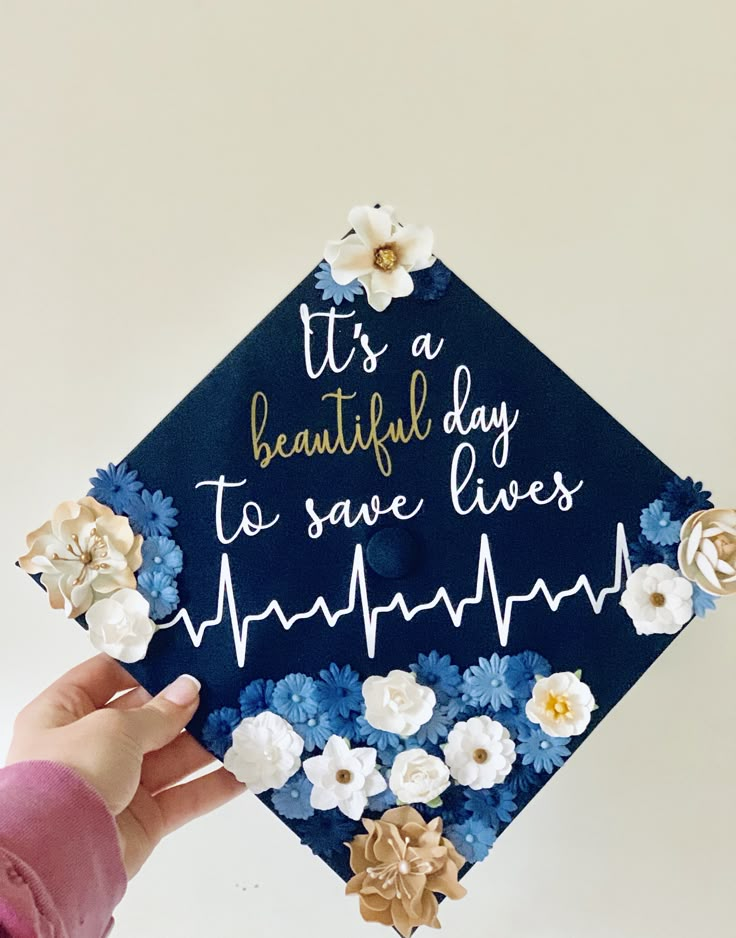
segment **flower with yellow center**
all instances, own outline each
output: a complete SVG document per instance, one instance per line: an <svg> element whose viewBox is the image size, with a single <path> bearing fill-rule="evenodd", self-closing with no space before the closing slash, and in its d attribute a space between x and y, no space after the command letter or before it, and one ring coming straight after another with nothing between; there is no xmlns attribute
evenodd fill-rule
<svg viewBox="0 0 736 938"><path fill-rule="evenodd" d="M548 736L557 737L569 737L579 735L587 728L596 705L594 698L588 685L572 672L557 672L548 677L539 679L534 686L531 699L526 703L526 715L530 721L539 725Z"/></svg>

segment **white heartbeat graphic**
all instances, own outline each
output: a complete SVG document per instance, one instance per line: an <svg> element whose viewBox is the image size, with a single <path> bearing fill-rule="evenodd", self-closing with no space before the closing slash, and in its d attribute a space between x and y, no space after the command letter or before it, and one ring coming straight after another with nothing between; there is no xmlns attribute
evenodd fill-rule
<svg viewBox="0 0 736 938"><path fill-rule="evenodd" d="M507 596L503 606L498 594L489 539L484 533L480 541L475 592L454 605L444 587L440 588L429 602L409 607L402 593L396 593L388 605L371 607L369 600L363 551L361 545L356 545L346 606L332 613L324 597L319 596L308 610L288 617L278 601L274 600L260 613L245 616L240 624L236 603L228 554L223 552L220 572L217 613L215 618L204 621L196 629L187 610L182 608L173 620L159 627L168 629L183 620L194 647L200 647L207 628L222 623L227 603L238 667L244 667L249 624L276 615L284 630L289 630L295 623L321 613L329 626L334 627L341 618L350 615L358 608L363 620L367 653L371 659L375 656L378 616L399 609L407 623L420 613L444 605L454 626L461 627L466 607L481 604L485 599L485 586L489 587L496 628L501 647L507 644L514 604L531 601L540 593L552 611L557 611L562 600L584 590L596 615L600 613L607 596L618 593L626 577L632 574L624 525L619 522L616 528L615 562L613 583L595 595L587 575L581 574L572 587L553 595L542 578L538 578L528 594Z"/></svg>

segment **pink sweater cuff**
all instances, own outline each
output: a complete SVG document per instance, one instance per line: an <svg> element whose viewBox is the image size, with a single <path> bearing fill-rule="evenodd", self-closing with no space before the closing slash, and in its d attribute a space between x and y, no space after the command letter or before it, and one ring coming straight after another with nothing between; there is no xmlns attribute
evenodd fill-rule
<svg viewBox="0 0 736 938"><path fill-rule="evenodd" d="M0 935L3 926L14 936L36 935L51 938L101 938L110 930L112 911L123 896L127 884L115 822L98 793L72 769L56 763L38 761L15 764L0 770Z"/></svg>

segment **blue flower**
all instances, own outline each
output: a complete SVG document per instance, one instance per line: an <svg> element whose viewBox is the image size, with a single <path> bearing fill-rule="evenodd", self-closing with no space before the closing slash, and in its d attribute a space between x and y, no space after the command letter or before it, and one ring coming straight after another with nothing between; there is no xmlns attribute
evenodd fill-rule
<svg viewBox="0 0 736 938"><path fill-rule="evenodd" d="M490 849L496 838L496 834L492 827L475 818L472 817L460 823L447 825L444 830L444 834L468 862L474 863L484 860L488 855Z"/></svg>
<svg viewBox="0 0 736 938"><path fill-rule="evenodd" d="M98 468L96 476L89 480L92 486L88 494L101 503L109 507L117 514L126 514L128 510L132 499L136 498L144 483L138 481L138 474L136 470L128 470L127 463L123 461L119 466L109 463L107 469Z"/></svg>
<svg viewBox="0 0 736 938"><path fill-rule="evenodd" d="M347 717L353 712L360 712L363 704L361 677L348 665L340 668L335 663L331 663L328 669L320 671L320 680L316 682L315 689L316 698L321 708L325 710L331 718L335 716Z"/></svg>
<svg viewBox="0 0 736 938"><path fill-rule="evenodd" d="M637 540L628 544L628 548L631 565L635 569L643 565L649 565L657 563L664 563L677 570L677 551L675 546L659 545L653 544L645 535L640 534Z"/></svg>
<svg viewBox="0 0 736 938"><path fill-rule="evenodd" d="M360 718L357 713L352 713L347 717L342 717L338 715L331 718L334 733L354 743L361 738L361 731L358 722Z"/></svg>
<svg viewBox="0 0 736 938"><path fill-rule="evenodd" d="M164 497L163 493L159 490L154 493L144 489L140 494L132 498L128 509L128 513L131 526L136 533L142 534L145 538L159 536L169 536L172 528L178 524L176 517L178 510L173 506L171 497Z"/></svg>
<svg viewBox="0 0 736 938"><path fill-rule="evenodd" d="M270 708L275 686L275 682L271 680L265 680L260 678L251 682L242 689L239 696L240 711L243 718L252 717Z"/></svg>
<svg viewBox="0 0 736 938"><path fill-rule="evenodd" d="M305 820L313 816L316 810L311 806L310 800L312 785L301 770L300 772L287 781L281 788L271 793L271 800L274 807L281 816L287 819L296 819Z"/></svg>
<svg viewBox="0 0 736 938"><path fill-rule="evenodd" d="M233 708L223 707L209 714L202 728L202 740L205 746L219 759L223 759L226 752L232 744L232 731L241 723L241 716L239 711Z"/></svg>
<svg viewBox="0 0 736 938"><path fill-rule="evenodd" d="M412 272L411 276L414 283L414 294L419 300L428 301L440 298L446 292L452 276L451 271L443 264L436 259L432 266L423 270Z"/></svg>
<svg viewBox="0 0 736 938"><path fill-rule="evenodd" d="M497 785L491 788L478 790L465 789L465 796L466 806L471 816L491 826L497 832L502 824L507 824L512 820L512 816L517 809L512 792L504 785Z"/></svg>
<svg viewBox="0 0 736 938"><path fill-rule="evenodd" d="M142 565L141 572L160 570L172 577L176 577L183 569L183 557L181 549L174 541L166 537L156 536L145 539L142 546Z"/></svg>
<svg viewBox="0 0 736 938"><path fill-rule="evenodd" d="M418 728L416 732L407 743L407 748L412 748L409 742L423 749L429 743L435 746L446 739L454 721L448 716L446 708L440 706L436 706L429 720Z"/></svg>
<svg viewBox="0 0 736 938"><path fill-rule="evenodd" d="M150 607L150 616L155 622L167 617L179 606L179 596L175 581L163 571L156 570L142 572L138 578L137 585L138 590L148 602Z"/></svg>
<svg viewBox="0 0 736 938"><path fill-rule="evenodd" d="M552 672L550 663L542 656L535 652L527 650L510 657L507 664L506 679L515 697L520 698L529 698L536 681L537 676L546 677L550 676Z"/></svg>
<svg viewBox="0 0 736 938"><path fill-rule="evenodd" d="M376 748L384 762L390 762L403 746L401 737L396 734L377 729L370 724L363 716L358 716L356 721L362 744Z"/></svg>
<svg viewBox="0 0 736 938"><path fill-rule="evenodd" d="M703 482L694 482L692 478L688 476L684 480L676 476L665 485L664 492L660 496L664 510L668 512L672 520L682 522L696 511L713 507L710 497L711 492L703 490Z"/></svg>
<svg viewBox="0 0 736 938"><path fill-rule="evenodd" d="M310 717L305 722L297 722L293 724L296 732L304 739L305 749L310 752L316 749L323 749L331 735L333 735L333 729L330 718L327 713L323 712Z"/></svg>
<svg viewBox="0 0 736 938"><path fill-rule="evenodd" d="M462 679L458 667L452 663L449 655L440 656L437 651L433 650L427 655L420 654L416 663L410 665L410 669L416 676L417 682L434 690L438 704L447 704L451 698L455 698L459 696Z"/></svg>
<svg viewBox="0 0 736 938"><path fill-rule="evenodd" d="M450 699L446 705L448 718L452 720L456 720L462 716L469 715L474 712L477 712L478 709L467 693L463 693L461 696Z"/></svg>
<svg viewBox="0 0 736 938"><path fill-rule="evenodd" d="M539 773L544 772L551 774L555 768L561 766L570 752L567 746L570 740L566 737L549 737L539 727L530 725L529 729L524 731L516 747L517 754L523 756L522 765L533 765L535 771Z"/></svg>
<svg viewBox="0 0 736 938"><path fill-rule="evenodd" d="M716 609L716 598L706 592L699 586L693 582L693 593L692 597L693 609L694 614L700 618L704 618L707 612Z"/></svg>
<svg viewBox="0 0 736 938"><path fill-rule="evenodd" d="M315 691L315 683L313 679L301 673L292 673L276 683L271 702L271 708L291 723L303 723L318 713L318 704Z"/></svg>
<svg viewBox="0 0 736 938"><path fill-rule="evenodd" d="M513 768L511 773L504 784L504 786L515 799L522 795L526 795L538 789L543 782L541 776L537 773L532 764L524 765L521 760L517 760Z"/></svg>
<svg viewBox="0 0 736 938"><path fill-rule="evenodd" d="M338 809L322 811L316 811L313 817L304 822L294 825L294 829L303 843L310 847L315 854L326 859L330 859L342 852L346 851L344 843L353 839L356 834L363 830L361 825L342 814Z"/></svg>
<svg viewBox="0 0 736 938"><path fill-rule="evenodd" d="M681 522L672 520L669 512L664 510L662 501L658 499L654 501L646 508L642 510L640 517L641 531L652 543L667 546L679 543L680 536Z"/></svg>
<svg viewBox="0 0 736 938"><path fill-rule="evenodd" d="M494 714L494 719L506 727L513 740L517 740L523 732L532 725L526 715L526 701L520 700L515 702L515 705L511 708L501 710Z"/></svg>
<svg viewBox="0 0 736 938"><path fill-rule="evenodd" d="M317 290L322 290L322 300L331 300L337 305L341 304L344 299L351 304L355 297L363 294L363 289L357 279L346 285L339 284L334 280L329 263L324 261L319 265L319 269L315 276Z"/></svg>
<svg viewBox="0 0 736 938"><path fill-rule="evenodd" d="M464 672L463 679L463 689L475 704L481 707L489 706L494 710L512 705L514 695L507 681L508 656L501 658L495 652L490 659L480 658L478 665L473 665Z"/></svg>

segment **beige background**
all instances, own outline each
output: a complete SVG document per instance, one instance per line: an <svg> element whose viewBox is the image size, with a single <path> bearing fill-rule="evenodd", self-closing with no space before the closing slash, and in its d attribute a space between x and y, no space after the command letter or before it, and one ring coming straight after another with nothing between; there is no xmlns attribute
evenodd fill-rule
<svg viewBox="0 0 736 938"><path fill-rule="evenodd" d="M432 224L442 258L677 471L704 478L721 505L736 504L734 400L735 88L734 7L730 0L516 0L270 3L133 0L127 3L0 0L0 405L2 409L0 749L7 744L12 716L26 699L90 651L83 634L47 609L36 588L11 566L27 530L41 522L58 501L81 494L93 467L125 454L315 263L325 238L341 235L350 205L379 200L396 204L405 220ZM534 938L722 938L733 934L735 602L689 628L468 877L469 898L441 909L446 935ZM267 935L333 938L382 934L359 921L355 901L341 898L341 883L254 799L247 797L171 838L132 886L117 916L119 938Z"/></svg>

